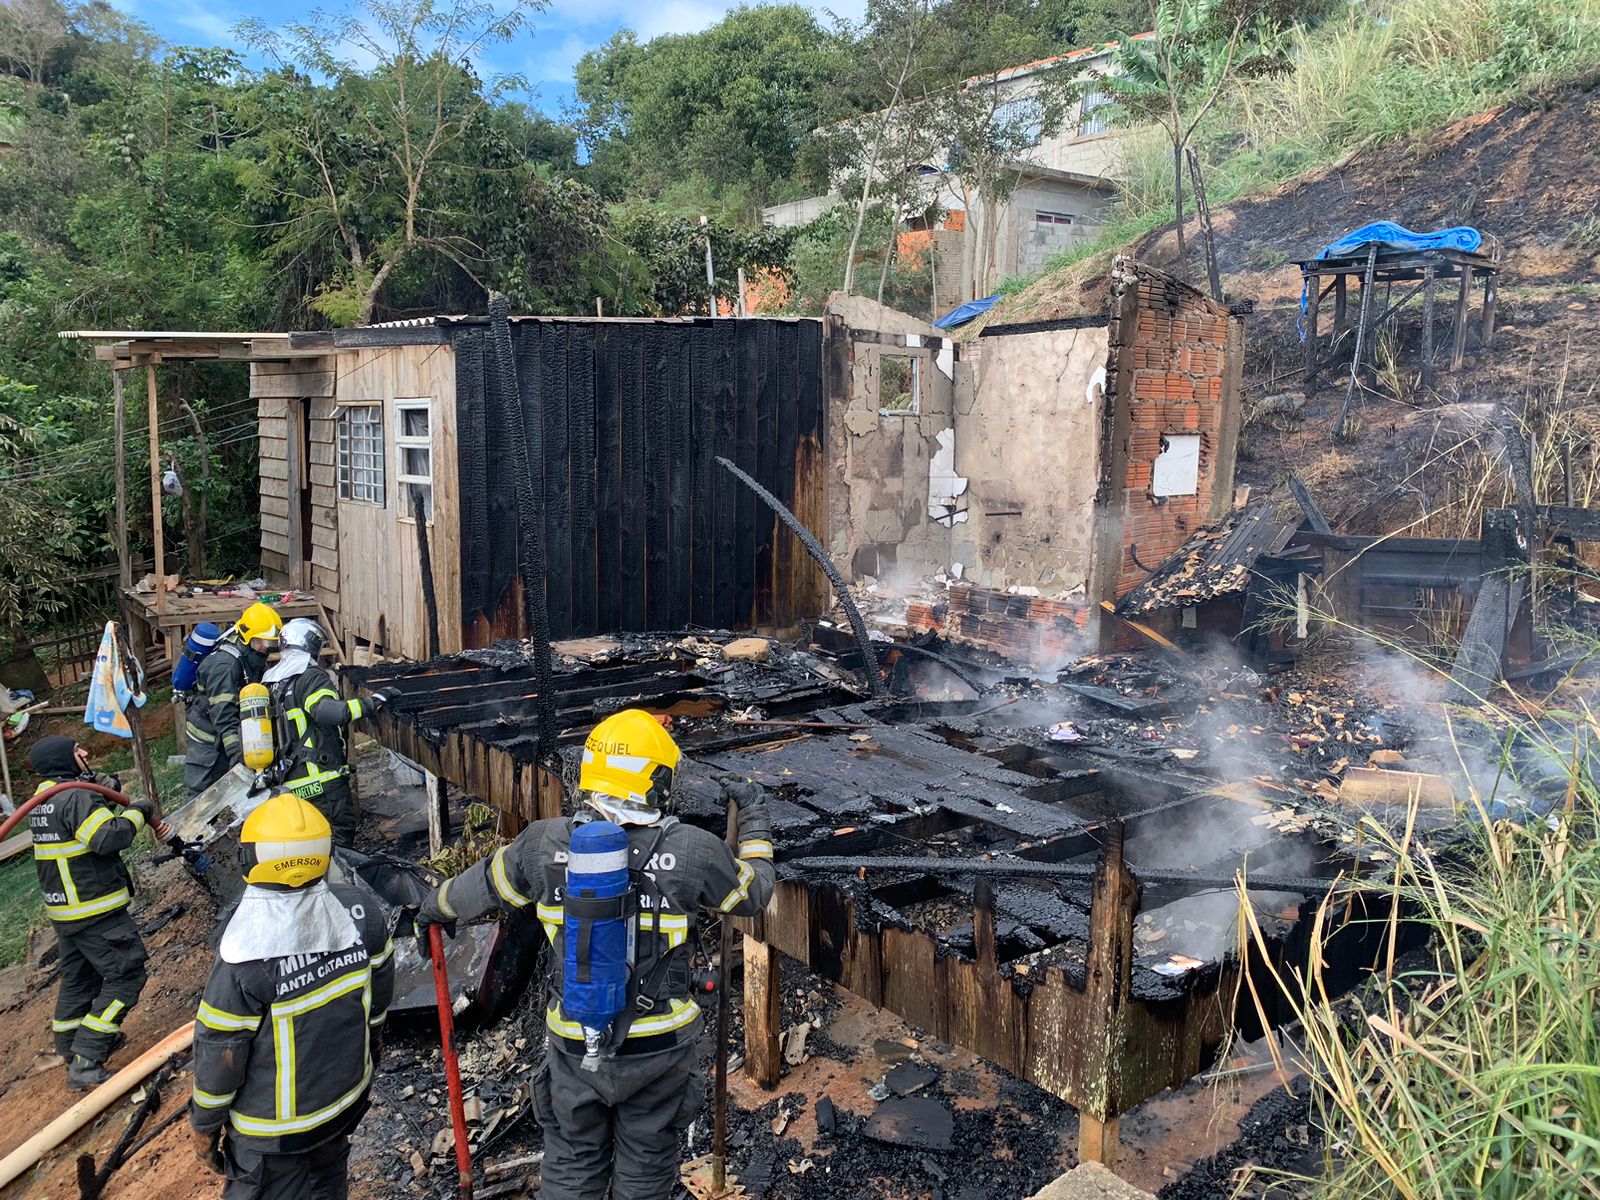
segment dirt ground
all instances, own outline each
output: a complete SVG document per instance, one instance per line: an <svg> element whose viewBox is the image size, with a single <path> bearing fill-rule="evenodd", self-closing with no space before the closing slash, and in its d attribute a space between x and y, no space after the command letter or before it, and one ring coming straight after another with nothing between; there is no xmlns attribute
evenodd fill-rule
<svg viewBox="0 0 1600 1200"><path fill-rule="evenodd" d="M1600 255L1592 230L1600 203L1600 177L1594 170L1593 131L1600 116L1600 92L1590 87L1482 113L1412 141L1355 151L1338 163L1213 211L1218 263L1227 300L1254 304L1246 318L1245 413L1237 480L1261 495L1278 494L1292 469L1301 473L1334 526L1349 532L1392 532L1438 501L1439 474L1421 470L1494 402L1553 404L1559 392L1568 410L1592 402L1600 385ZM1479 228L1501 252L1496 333L1487 351L1471 342L1462 371L1436 374L1435 395L1422 395L1416 374L1421 304L1413 301L1381 338L1378 359L1398 364L1357 406L1354 437L1336 446L1330 438L1349 372L1330 367L1316 398L1281 419L1262 420L1256 406L1302 392L1303 351L1299 336L1301 278L1298 263L1362 224L1382 219L1419 231L1464 224ZM1102 269L1086 264L1049 275L994 308L986 323L1028 322L1104 312L1106 280ZM1122 252L1170 270L1177 266L1177 239L1170 225L1140 238ZM1193 279L1204 278L1195 221L1188 226ZM1439 318L1448 322L1451 306L1440 287ZM1457 536L1434 530L1415 530L1416 536Z"/></svg>

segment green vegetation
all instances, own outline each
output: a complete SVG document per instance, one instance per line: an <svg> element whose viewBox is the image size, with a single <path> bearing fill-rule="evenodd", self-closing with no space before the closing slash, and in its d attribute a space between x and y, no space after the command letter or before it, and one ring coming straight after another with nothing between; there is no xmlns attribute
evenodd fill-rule
<svg viewBox="0 0 1600 1200"><path fill-rule="evenodd" d="M22 854L0 866L0 913L4 913L6 919L0 925L0 967L11 965L24 959L29 934L45 922L43 904L32 854Z"/></svg>
<svg viewBox="0 0 1600 1200"><path fill-rule="evenodd" d="M1292 26L1282 36L1290 70L1238 81L1213 108L1196 132L1210 203L1218 206L1333 161L1354 148L1421 134L1457 118L1592 74L1600 62L1600 0L1468 0L1445 6L1424 0L1388 0L1340 7L1315 23ZM1170 221L1174 200L1170 141L1136 134L1128 137L1127 177L1118 218L1094 243L1049 263L1047 273L1098 257ZM1021 292L1034 278L1008 279L1004 292Z"/></svg>
<svg viewBox="0 0 1600 1200"><path fill-rule="evenodd" d="M1385 833L1369 817L1357 832L1367 846L1388 856L1379 871L1350 885L1365 898L1371 920L1410 915L1430 935L1423 962L1381 963L1359 1005L1328 998L1318 956L1306 977L1257 978L1250 989L1263 997L1281 990L1299 1017L1315 1106L1341 1153L1330 1157L1315 1194L1338 1200L1421 1199L1468 1195L1523 1200L1600 1194L1600 1020L1594 960L1600 929L1600 795L1591 745L1599 729L1589 713L1547 713L1544 723L1507 720L1507 759L1487 766L1486 794L1471 797L1476 820L1466 844L1436 857L1411 832ZM1551 818L1495 819L1490 805L1527 787L1557 801ZM1509 747L1519 741L1562 769L1539 784L1512 778ZM1315 915L1315 946L1346 920L1346 899L1336 894ZM1263 940L1250 915L1251 937Z"/></svg>

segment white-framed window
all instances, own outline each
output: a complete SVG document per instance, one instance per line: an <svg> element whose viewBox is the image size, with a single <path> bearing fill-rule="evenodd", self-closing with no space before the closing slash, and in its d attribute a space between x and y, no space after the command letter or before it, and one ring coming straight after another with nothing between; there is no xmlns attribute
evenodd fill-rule
<svg viewBox="0 0 1600 1200"><path fill-rule="evenodd" d="M1065 225L1071 225L1075 223L1074 215L1064 213L1041 210L1036 210L1035 216L1036 224L1042 226Z"/></svg>
<svg viewBox="0 0 1600 1200"><path fill-rule="evenodd" d="M885 355L880 356L879 390L880 414L900 416L916 415L920 413L920 358L909 355Z"/></svg>
<svg viewBox="0 0 1600 1200"><path fill-rule="evenodd" d="M431 524L433 516L433 476L432 401L426 398L395 399L395 441L398 462L397 481L400 491L401 519L410 519L412 514L412 488L421 490L426 518Z"/></svg>
<svg viewBox="0 0 1600 1200"><path fill-rule="evenodd" d="M1079 136L1086 136L1104 133L1111 129L1114 97L1107 95L1099 83L1091 84L1083 94L1080 107Z"/></svg>
<svg viewBox="0 0 1600 1200"><path fill-rule="evenodd" d="M338 495L340 499L383 506L385 502L385 457L381 406L376 404L348 405L340 408L337 423L337 469Z"/></svg>

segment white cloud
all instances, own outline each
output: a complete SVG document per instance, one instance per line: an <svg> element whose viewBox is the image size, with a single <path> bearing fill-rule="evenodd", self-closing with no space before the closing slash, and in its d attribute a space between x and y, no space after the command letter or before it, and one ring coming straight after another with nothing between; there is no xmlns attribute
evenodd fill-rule
<svg viewBox="0 0 1600 1200"><path fill-rule="evenodd" d="M552 35L542 35L535 30L535 55L530 58L524 72L531 82L570 82L579 59L596 45L593 39L577 33L569 33L555 43Z"/></svg>

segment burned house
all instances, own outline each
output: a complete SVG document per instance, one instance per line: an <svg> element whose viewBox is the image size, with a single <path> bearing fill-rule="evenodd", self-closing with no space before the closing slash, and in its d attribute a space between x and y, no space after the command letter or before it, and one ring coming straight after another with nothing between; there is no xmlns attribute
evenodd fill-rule
<svg viewBox="0 0 1600 1200"><path fill-rule="evenodd" d="M828 533L831 552L857 576L904 580L943 574L988 591L1046 598L1078 610L1091 643L1118 637L1102 606L1114 603L1199 530L1223 518L1232 506L1243 335L1242 320L1186 283L1130 259L1115 261L1107 315L989 329L959 348L928 327L854 299L835 306L828 315Z"/></svg>

